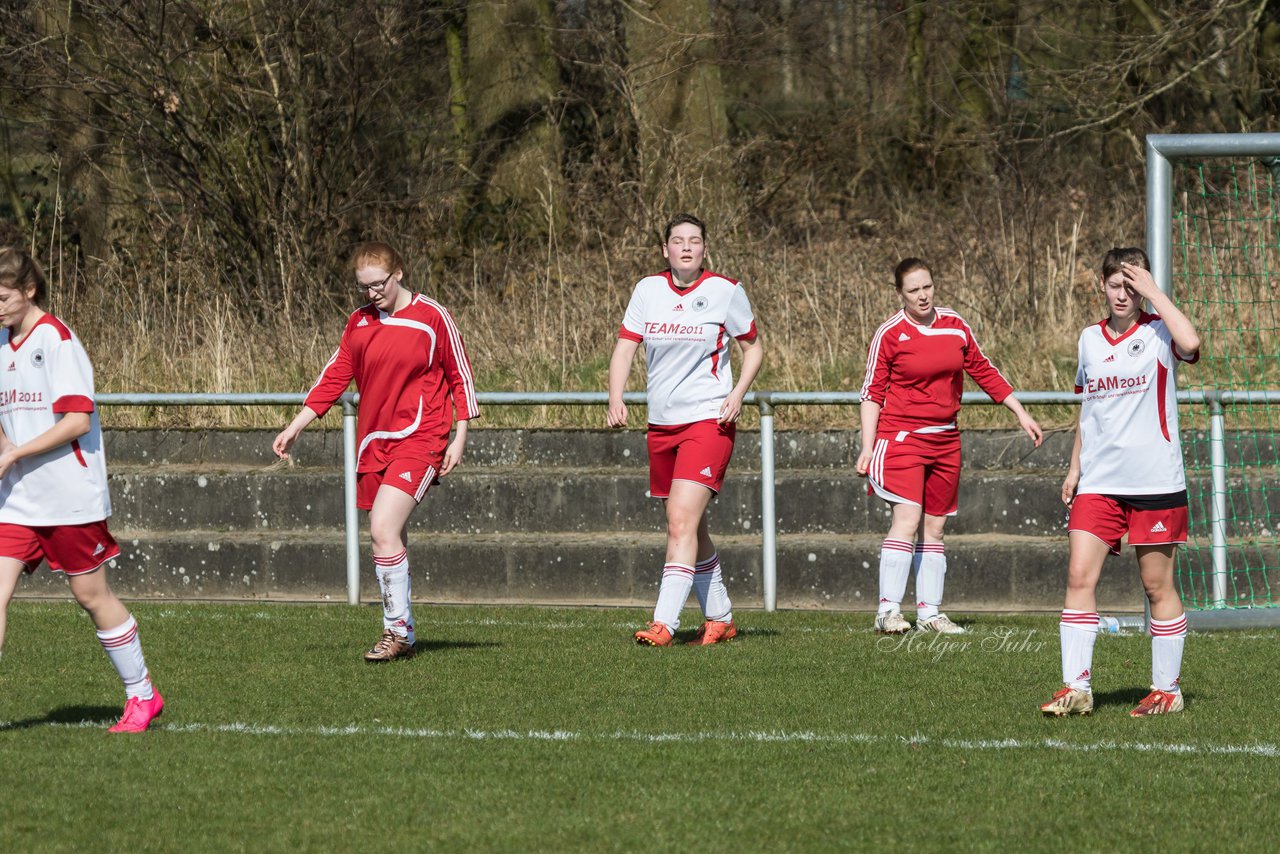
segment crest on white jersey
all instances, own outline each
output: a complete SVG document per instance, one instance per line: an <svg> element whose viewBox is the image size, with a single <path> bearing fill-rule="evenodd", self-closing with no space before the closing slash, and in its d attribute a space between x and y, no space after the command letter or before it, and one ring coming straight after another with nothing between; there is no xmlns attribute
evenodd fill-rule
<svg viewBox="0 0 1280 854"><path fill-rule="evenodd" d="M704 296L697 296L692 303L692 309L697 312L703 311L708 307L709 303L708 299Z"/></svg>
<svg viewBox="0 0 1280 854"><path fill-rule="evenodd" d="M45 355L43 349L36 349L31 356L31 363L33 367L40 368L45 364Z"/></svg>
<svg viewBox="0 0 1280 854"><path fill-rule="evenodd" d="M1127 352L1131 357L1135 357L1141 354L1145 349L1145 341L1141 338L1136 338L1128 345Z"/></svg>

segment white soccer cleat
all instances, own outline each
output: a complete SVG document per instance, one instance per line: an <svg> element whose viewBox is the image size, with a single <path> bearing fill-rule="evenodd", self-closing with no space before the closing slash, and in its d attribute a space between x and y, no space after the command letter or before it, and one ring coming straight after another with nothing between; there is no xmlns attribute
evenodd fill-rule
<svg viewBox="0 0 1280 854"><path fill-rule="evenodd" d="M966 633L966 629L954 623L942 612L927 620L918 620L915 627L917 631L944 634L961 634Z"/></svg>
<svg viewBox="0 0 1280 854"><path fill-rule="evenodd" d="M1093 700L1091 691L1087 691L1073 688L1068 685L1063 685L1053 696L1050 701L1040 706L1040 711L1045 715L1058 717L1074 715L1087 716L1093 711Z"/></svg>
<svg viewBox="0 0 1280 854"><path fill-rule="evenodd" d="M874 631L878 634L902 634L910 631L911 625L900 612L895 610L890 612L877 614L874 624Z"/></svg>

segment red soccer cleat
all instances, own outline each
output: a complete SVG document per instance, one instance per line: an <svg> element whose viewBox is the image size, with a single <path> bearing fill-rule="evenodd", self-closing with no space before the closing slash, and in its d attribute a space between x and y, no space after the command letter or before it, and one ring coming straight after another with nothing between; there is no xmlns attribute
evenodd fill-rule
<svg viewBox="0 0 1280 854"><path fill-rule="evenodd" d="M153 696L150 700L134 697L127 700L122 717L116 724L108 730L112 733L131 733L142 732L148 729L153 720L162 714L164 707L164 700L160 693L153 688Z"/></svg>
<svg viewBox="0 0 1280 854"><path fill-rule="evenodd" d="M1151 693L1142 699L1137 707L1130 711L1130 715L1136 717L1179 712L1185 707L1181 691L1165 692L1154 688Z"/></svg>
<svg viewBox="0 0 1280 854"><path fill-rule="evenodd" d="M710 645L731 640L737 635L736 623L731 620L727 622L707 620L699 629L694 640L688 642L687 645Z"/></svg>
<svg viewBox="0 0 1280 854"><path fill-rule="evenodd" d="M673 641L673 635L671 629L661 622L654 621L647 623L647 628L636 632L634 636L637 643L643 645L666 647L671 646Z"/></svg>

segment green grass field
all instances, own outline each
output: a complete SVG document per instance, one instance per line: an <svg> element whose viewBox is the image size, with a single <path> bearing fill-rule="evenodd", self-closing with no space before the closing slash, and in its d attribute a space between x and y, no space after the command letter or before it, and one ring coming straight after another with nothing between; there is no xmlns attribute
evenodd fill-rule
<svg viewBox="0 0 1280 854"><path fill-rule="evenodd" d="M148 664L169 705L153 731L136 737L106 734L121 706L120 686L85 617L71 603L14 602L0 673L0 851L92 850L905 850L909 848L1116 850L1273 849L1280 822L1274 802L1280 747L1274 674L1280 666L1280 632L1194 634L1188 640L1184 671L1188 708L1181 715L1138 721L1127 716L1149 682L1149 639L1139 635L1100 636L1095 657L1096 712L1090 719L1044 720L1035 710L1059 682L1056 617L972 616L968 637L907 642L874 636L866 614L739 612L740 638L713 648L640 649L629 638L646 614L637 610L416 606L420 654L413 660L372 667L358 658L379 631L379 613L369 606L136 604Z"/></svg>

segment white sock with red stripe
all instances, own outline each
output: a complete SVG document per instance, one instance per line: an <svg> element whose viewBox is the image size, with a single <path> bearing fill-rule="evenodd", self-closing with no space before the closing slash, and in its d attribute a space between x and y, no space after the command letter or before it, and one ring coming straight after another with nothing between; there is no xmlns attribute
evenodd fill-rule
<svg viewBox="0 0 1280 854"><path fill-rule="evenodd" d="M914 546L911 542L887 538L883 541L880 555L879 578L879 600L878 613L886 613L900 609L901 602L904 596L913 560Z"/></svg>
<svg viewBox="0 0 1280 854"><path fill-rule="evenodd" d="M416 639L410 604L411 580L407 550L403 550L399 553L391 556L374 556L375 570L381 592L384 611L384 627L406 638L407 643L413 644Z"/></svg>
<svg viewBox="0 0 1280 854"><path fill-rule="evenodd" d="M686 602L694 582L695 571L691 566L675 563L667 563L664 568L658 599L654 612L653 620L665 624L673 633L678 629L680 613Z"/></svg>
<svg viewBox="0 0 1280 854"><path fill-rule="evenodd" d="M1173 619L1165 621L1150 620L1152 651L1152 683L1155 689L1167 692L1175 692L1179 690L1180 671L1187 629L1186 617L1184 613Z"/></svg>
<svg viewBox="0 0 1280 854"><path fill-rule="evenodd" d="M128 619L121 625L111 629L97 631L97 636L104 650L123 682L127 698L151 699L154 695L139 638L137 622L130 614Z"/></svg>
<svg viewBox="0 0 1280 854"><path fill-rule="evenodd" d="M694 568L693 588L705 619L710 621L729 622L733 619L730 600L723 580L718 553L714 553L711 557L696 564Z"/></svg>
<svg viewBox="0 0 1280 854"><path fill-rule="evenodd" d="M917 563L916 578L917 620L927 620L937 616L943 596L944 582L947 567L943 543L920 542L916 544Z"/></svg>
<svg viewBox="0 0 1280 854"><path fill-rule="evenodd" d="M1098 613L1064 609L1061 616L1060 631L1063 683L1080 690L1091 691L1091 677L1092 655L1098 631Z"/></svg>

